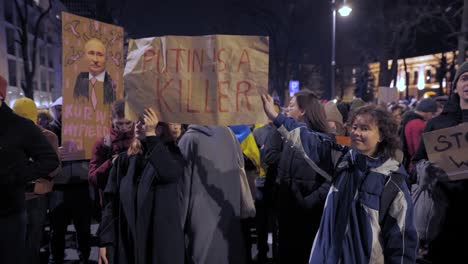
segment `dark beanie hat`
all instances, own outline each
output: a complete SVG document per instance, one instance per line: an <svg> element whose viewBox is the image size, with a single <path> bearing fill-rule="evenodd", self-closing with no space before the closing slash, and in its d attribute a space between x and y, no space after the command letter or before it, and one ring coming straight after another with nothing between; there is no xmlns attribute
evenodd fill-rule
<svg viewBox="0 0 468 264"><path fill-rule="evenodd" d="M422 112L428 113L432 113L437 112L437 104L435 100L431 98L427 99L424 99L417 105L416 110Z"/></svg>
<svg viewBox="0 0 468 264"><path fill-rule="evenodd" d="M455 76L453 80L452 87L452 91L455 91L457 82L459 78L463 73L468 72L468 62L465 62L461 64L456 72Z"/></svg>

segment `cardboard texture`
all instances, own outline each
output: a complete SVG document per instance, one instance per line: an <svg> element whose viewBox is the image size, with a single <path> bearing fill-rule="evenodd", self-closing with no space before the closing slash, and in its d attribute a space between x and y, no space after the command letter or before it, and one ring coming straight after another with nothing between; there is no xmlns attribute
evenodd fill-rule
<svg viewBox="0 0 468 264"><path fill-rule="evenodd" d="M62 70L62 94L63 98L62 115L62 146L64 150L63 160L77 160L90 159L93 145L99 139L108 134L111 125L110 112L112 102L123 97L123 28L67 13L62 11L62 41L63 45Z"/></svg>
<svg viewBox="0 0 468 264"><path fill-rule="evenodd" d="M450 180L468 179L468 124L465 123L460 125L423 134L424 141L429 160L435 163L443 169L447 174Z"/></svg>
<svg viewBox="0 0 468 264"><path fill-rule="evenodd" d="M226 125L267 123L267 118L263 110L260 94L267 94L268 80L268 63L269 41L267 37L251 36L208 35L191 37L183 36L168 36L130 40L127 61L124 74L126 99L126 115L128 119L136 120L142 117L145 108L153 108L158 114L161 121L191 124L210 125Z"/></svg>

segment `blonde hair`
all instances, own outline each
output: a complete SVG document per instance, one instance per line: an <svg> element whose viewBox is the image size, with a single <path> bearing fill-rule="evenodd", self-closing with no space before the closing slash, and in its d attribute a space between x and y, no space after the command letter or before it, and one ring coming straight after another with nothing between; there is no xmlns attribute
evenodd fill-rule
<svg viewBox="0 0 468 264"><path fill-rule="evenodd" d="M140 140L136 138L134 138L127 151L128 156L138 155L139 154L143 154L143 146Z"/></svg>

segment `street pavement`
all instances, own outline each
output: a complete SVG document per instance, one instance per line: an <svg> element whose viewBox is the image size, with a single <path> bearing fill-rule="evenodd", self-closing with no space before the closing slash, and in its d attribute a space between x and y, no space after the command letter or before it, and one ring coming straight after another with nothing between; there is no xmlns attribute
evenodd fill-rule
<svg viewBox="0 0 468 264"><path fill-rule="evenodd" d="M76 242L75 230L73 225L69 225L67 229L66 241L65 260L64 264L76 264L80 263L79 260ZM92 236L91 245L90 264L94 264L97 263L98 257L98 252L96 234L99 224L95 223L91 225L91 232ZM45 242L41 249L41 264L48 264L48 246ZM271 258L271 246L272 242L271 235L270 233L268 241L270 248L269 252L268 257ZM257 252L255 243L252 247L252 256L256 256ZM46 233L48 233L48 227L46 227Z"/></svg>

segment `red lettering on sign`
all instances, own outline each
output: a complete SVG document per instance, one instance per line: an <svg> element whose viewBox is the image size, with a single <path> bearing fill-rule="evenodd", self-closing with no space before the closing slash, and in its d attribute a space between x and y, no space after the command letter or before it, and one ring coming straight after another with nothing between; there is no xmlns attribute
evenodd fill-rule
<svg viewBox="0 0 468 264"><path fill-rule="evenodd" d="M223 109L222 106L222 99L226 99L229 100L229 96L227 94L223 94L222 91L222 87L223 85L227 85L227 88L229 88L229 81L218 81L218 99L218 111L221 112L228 112L228 110Z"/></svg>
<svg viewBox="0 0 468 264"><path fill-rule="evenodd" d="M223 48L218 51L217 56L218 72L222 72L226 69L226 65L225 61L221 58L221 53L226 51L225 50L224 48ZM220 65L224 66L221 69Z"/></svg>
<svg viewBox="0 0 468 264"><path fill-rule="evenodd" d="M248 81L241 81L237 83L236 96L236 111L239 112L239 98L240 94L244 94L244 99L245 97L246 104L248 111L251 111L251 107L249 102L247 93L250 91L251 85ZM241 91L241 85L245 84L247 87L248 88L243 91Z"/></svg>
<svg viewBox="0 0 468 264"><path fill-rule="evenodd" d="M205 80L205 112L208 113L214 113L214 110L210 109L208 109L208 104L209 88L209 80Z"/></svg>
<svg viewBox="0 0 468 264"><path fill-rule="evenodd" d="M192 68L192 72L195 72L195 59L198 63L198 67L199 65L200 72L203 72L203 68L204 56L205 52L202 48L200 56L199 54L195 49L193 52Z"/></svg>
<svg viewBox="0 0 468 264"><path fill-rule="evenodd" d="M238 69L237 67L237 72L239 72L242 64L247 64L249 72L250 71L251 71L250 61L248 53L246 49L243 49L243 51L239 60Z"/></svg>
<svg viewBox="0 0 468 264"><path fill-rule="evenodd" d="M167 55L168 51L166 49L166 53L164 58L163 55L161 51L158 51L157 62L158 73L166 73L167 69ZM162 70L161 67L161 63L162 65ZM162 60L162 64L161 62Z"/></svg>
<svg viewBox="0 0 468 264"><path fill-rule="evenodd" d="M176 52L175 65L176 69L176 73L178 73L179 69L180 57L180 53L181 51L185 51L185 49L177 48L179 49L171 49L171 50Z"/></svg>
<svg viewBox="0 0 468 264"><path fill-rule="evenodd" d="M172 83L173 79L171 79L167 82L166 82L162 88L161 87L159 79L157 79L157 99L160 112L164 112L162 110L162 104L163 102L165 106L169 112L173 112L171 108L169 106L163 95L164 91L168 89L169 85Z"/></svg>
<svg viewBox="0 0 468 264"><path fill-rule="evenodd" d="M191 51L189 48L188 52L187 61L187 70L188 74L190 72L191 60Z"/></svg>
<svg viewBox="0 0 468 264"><path fill-rule="evenodd" d="M96 113L96 123L101 123L102 125L105 124L106 118L106 113L102 111L99 111L99 109Z"/></svg>
<svg viewBox="0 0 468 264"><path fill-rule="evenodd" d="M72 104L68 105L64 105L63 115L64 119L72 118L73 116L72 109L74 105Z"/></svg>
<svg viewBox="0 0 468 264"><path fill-rule="evenodd" d="M179 112L182 112L182 80L179 80L179 86L178 93L179 99L178 97L179 107Z"/></svg>
<svg viewBox="0 0 468 264"><path fill-rule="evenodd" d="M92 115L92 108L90 107L84 107L84 120L92 120L91 113Z"/></svg>
<svg viewBox="0 0 468 264"><path fill-rule="evenodd" d="M146 68L147 62L148 62L152 60L156 54L156 53L153 49L149 49L147 50L146 50L144 54L143 67L143 71L144 73Z"/></svg>
<svg viewBox="0 0 468 264"><path fill-rule="evenodd" d="M190 107L191 95L191 80L187 80L187 98L186 102L187 102L186 108L187 112L192 113L199 113L200 111L195 109L191 109Z"/></svg>

